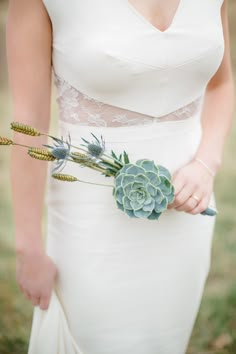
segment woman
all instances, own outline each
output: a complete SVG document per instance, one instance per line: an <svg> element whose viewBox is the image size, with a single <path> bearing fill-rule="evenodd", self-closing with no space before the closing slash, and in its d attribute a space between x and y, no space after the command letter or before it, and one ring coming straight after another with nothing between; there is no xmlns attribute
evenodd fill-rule
<svg viewBox="0 0 236 354"><path fill-rule="evenodd" d="M119 152L126 150L132 162L146 156L167 167L172 172L172 181L175 188L175 200L157 221L130 218L116 207L109 188L82 184L68 185L49 178L47 198L48 214L48 226L46 250L43 245L41 222L46 173L45 164L31 159L21 151L13 149L11 164L15 224L17 282L23 294L35 306L29 353L69 354L76 353L101 354L185 354L199 307L210 264L210 256L215 217L201 215L208 205L215 206L213 186L215 177L221 165L224 143L230 127L234 103L234 90L230 57L227 11L227 0L201 1L187 0L139 0L98 1L63 0L10 0L7 27L7 42L9 74L14 104L14 119L33 126L48 133L50 110L51 67L52 61L60 111L59 134L71 134L73 143L79 143L81 137L91 137L90 132L105 138L107 149ZM107 183L107 178L95 171L68 164L65 172L98 183ZM15 140L24 144L27 137L15 134ZM28 137L27 144L35 144L35 138ZM45 137L39 137L39 146L46 142Z"/></svg>

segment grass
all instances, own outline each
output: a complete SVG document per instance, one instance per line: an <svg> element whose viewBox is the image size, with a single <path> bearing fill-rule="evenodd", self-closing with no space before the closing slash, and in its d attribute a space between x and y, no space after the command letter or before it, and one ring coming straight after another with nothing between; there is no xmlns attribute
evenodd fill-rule
<svg viewBox="0 0 236 354"><path fill-rule="evenodd" d="M225 147L224 159L222 167L216 178L215 185L216 202L220 212L217 218L212 250L212 263L200 309L189 344L188 354L236 354L236 348L236 230L235 208L236 204L236 168L234 152L236 151L236 124L234 123ZM13 225L11 196L10 191L8 166L10 148L0 150L0 196L0 281L1 285L0 296L0 354L23 354L27 352L32 317L33 307L23 296L19 290L15 280L14 230ZM0 114L2 118L0 129L1 135L9 135L9 123L11 119L11 107L7 85L1 85L6 79L6 70L0 70ZM232 57L235 73L236 71L236 17L236 3L232 0L229 5ZM4 34L3 30L5 5L0 1L0 48L4 48ZM4 55L0 59L1 63L5 66L5 59Z"/></svg>

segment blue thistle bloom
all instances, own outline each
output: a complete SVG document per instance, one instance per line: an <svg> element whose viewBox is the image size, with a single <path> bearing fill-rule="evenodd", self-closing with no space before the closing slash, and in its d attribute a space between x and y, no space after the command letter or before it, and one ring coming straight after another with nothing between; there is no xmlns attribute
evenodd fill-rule
<svg viewBox="0 0 236 354"><path fill-rule="evenodd" d="M103 146L101 146L97 144L89 143L91 144L88 144L87 148L89 153L93 156L97 158L102 155L104 151L102 147Z"/></svg>
<svg viewBox="0 0 236 354"><path fill-rule="evenodd" d="M60 146L52 148L51 152L53 156L57 159L61 159L64 160L68 155L68 148L67 148L63 146Z"/></svg>
<svg viewBox="0 0 236 354"><path fill-rule="evenodd" d="M96 160L99 159L100 156L102 156L105 150L105 142L102 136L102 134L100 140L91 132L90 131L91 135L96 139L94 141L90 142L83 138L81 139L87 144L81 144L81 146L85 146L87 148L88 152L88 154L95 158Z"/></svg>
<svg viewBox="0 0 236 354"><path fill-rule="evenodd" d="M44 145L46 147L50 148L51 150L52 155L57 159L56 163L56 167L53 169L52 173L59 170L60 168L60 171L64 168L67 162L68 157L70 156L71 146L71 138L69 133L68 135L68 140L66 141L63 140L63 137L60 139L53 137L51 138L55 141L54 146Z"/></svg>

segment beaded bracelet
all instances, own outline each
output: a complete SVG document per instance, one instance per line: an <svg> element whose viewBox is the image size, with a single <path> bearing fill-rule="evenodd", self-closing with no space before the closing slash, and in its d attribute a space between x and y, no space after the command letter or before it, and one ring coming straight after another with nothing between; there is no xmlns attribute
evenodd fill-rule
<svg viewBox="0 0 236 354"><path fill-rule="evenodd" d="M214 172L205 162L198 158L193 159L195 160L202 164L208 171L209 173L210 171L210 174L214 177L215 177L215 173Z"/></svg>

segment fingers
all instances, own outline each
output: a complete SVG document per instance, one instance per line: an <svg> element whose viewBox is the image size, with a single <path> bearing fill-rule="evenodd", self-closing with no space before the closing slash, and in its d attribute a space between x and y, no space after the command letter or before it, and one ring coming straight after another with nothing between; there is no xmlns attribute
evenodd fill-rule
<svg viewBox="0 0 236 354"><path fill-rule="evenodd" d="M23 289L23 286L18 283L18 285L21 291L25 297L26 299L30 300L30 296L28 292L24 287Z"/></svg>
<svg viewBox="0 0 236 354"><path fill-rule="evenodd" d="M194 191L194 186L193 186L189 184L187 185L186 185L180 190L178 194L175 195L175 199L173 203L173 207L179 210L183 210L187 207L188 208L194 208L192 207L196 206L196 199L195 202L193 198L190 198Z"/></svg>
<svg viewBox="0 0 236 354"><path fill-rule="evenodd" d="M178 202L177 202L176 198L178 195L183 189L185 185L185 182L179 178L177 177L179 176L174 175L172 182L173 186L174 186L174 190L175 198L173 202L168 205L168 209L174 208L180 203Z"/></svg>
<svg viewBox="0 0 236 354"><path fill-rule="evenodd" d="M200 202L203 196L203 192L201 190L197 189L192 185L188 187L187 186L177 195L176 202L176 210L181 211L185 211L187 212L192 209L196 207ZM193 197L194 195L198 197L199 200L197 200Z"/></svg>
<svg viewBox="0 0 236 354"><path fill-rule="evenodd" d="M39 306L42 310L46 310L48 308L50 300L50 294L42 295L41 296L37 294L30 294L24 287L19 284L18 285L21 291L27 300L28 300L35 306Z"/></svg>
<svg viewBox="0 0 236 354"><path fill-rule="evenodd" d="M207 197L201 198L203 199L199 202L197 206L193 208L188 211L189 213L194 215L197 214L198 214L206 210L209 204L210 198L210 197L205 196Z"/></svg>
<svg viewBox="0 0 236 354"><path fill-rule="evenodd" d="M36 295L35 296L31 296L30 301L31 299L31 301L34 306L38 306L40 303L40 296Z"/></svg>
<svg viewBox="0 0 236 354"><path fill-rule="evenodd" d="M50 302L50 297L52 297L48 294L41 296L39 305L42 310L47 310Z"/></svg>
<svg viewBox="0 0 236 354"><path fill-rule="evenodd" d="M191 195L190 195L185 202L181 205L177 207L176 208L177 211L183 211L187 212L191 210L196 207L199 203L196 199L192 198Z"/></svg>
<svg viewBox="0 0 236 354"><path fill-rule="evenodd" d="M185 183L185 182L182 177L181 179L180 173L175 173L174 175L173 173L172 183L174 187L175 191L175 195L177 195L181 190L184 187Z"/></svg>

